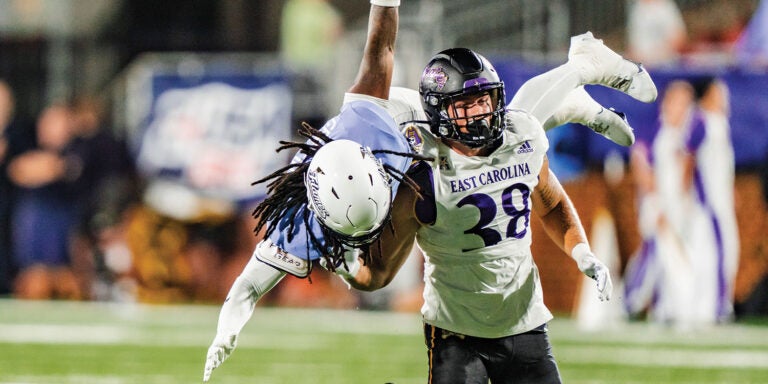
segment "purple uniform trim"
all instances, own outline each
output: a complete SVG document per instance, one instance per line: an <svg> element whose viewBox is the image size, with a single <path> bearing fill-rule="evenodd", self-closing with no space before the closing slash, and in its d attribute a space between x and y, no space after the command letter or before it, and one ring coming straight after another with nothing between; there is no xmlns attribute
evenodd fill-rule
<svg viewBox="0 0 768 384"><path fill-rule="evenodd" d="M635 300L632 300L648 277L650 267L655 261L657 253L655 238L643 240L639 253L635 257L637 258L625 272L625 296L629 299L624 301L625 306L628 313L632 313L638 309L630 307Z"/></svg>
<svg viewBox="0 0 768 384"><path fill-rule="evenodd" d="M425 162L419 161L414 164L409 171L408 174L416 183L420 188L423 199L417 199L414 208L416 217L421 223L431 225L435 223L437 214L436 209L436 205L434 191L434 180L431 166Z"/></svg>
<svg viewBox="0 0 768 384"><path fill-rule="evenodd" d="M696 197L703 208L707 211L713 230L715 236L717 257L716 263L717 281L717 298L716 315L718 319L725 318L730 312L729 307L728 292L725 274L725 249L720 222L715 214L712 210L712 205L710 201L712 197L707 195L700 168L696 168L693 177L693 183ZM689 137L686 146L691 153L695 153L699 148L703 142L706 136L706 128L704 119L701 112L697 112L694 116Z"/></svg>
<svg viewBox="0 0 768 384"><path fill-rule="evenodd" d="M703 142L705 138L706 134L706 130L705 125L704 118L701 112L697 111L693 116L692 121L690 127L690 132L686 143L686 147L690 153L696 152Z"/></svg>

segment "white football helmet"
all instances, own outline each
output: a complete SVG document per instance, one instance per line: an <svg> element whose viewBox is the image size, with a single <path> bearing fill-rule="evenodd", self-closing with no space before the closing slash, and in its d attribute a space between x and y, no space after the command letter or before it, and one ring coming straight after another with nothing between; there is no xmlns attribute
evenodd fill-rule
<svg viewBox="0 0 768 384"><path fill-rule="evenodd" d="M370 149L350 140L338 139L323 145L312 158L305 179L309 206L321 224L335 233L341 242L354 247L371 243L377 238L388 219L391 206L391 189L390 178L379 160L373 156Z"/></svg>

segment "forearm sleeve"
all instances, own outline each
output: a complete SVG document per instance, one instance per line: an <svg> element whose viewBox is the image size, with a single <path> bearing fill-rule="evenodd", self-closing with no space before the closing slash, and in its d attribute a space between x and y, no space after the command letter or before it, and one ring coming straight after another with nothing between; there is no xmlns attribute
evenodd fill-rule
<svg viewBox="0 0 768 384"><path fill-rule="evenodd" d="M279 282L287 274L257 260L252 256L248 263L240 275L236 278L220 311L217 330L217 335L229 335L238 334L250 318L259 299Z"/></svg>

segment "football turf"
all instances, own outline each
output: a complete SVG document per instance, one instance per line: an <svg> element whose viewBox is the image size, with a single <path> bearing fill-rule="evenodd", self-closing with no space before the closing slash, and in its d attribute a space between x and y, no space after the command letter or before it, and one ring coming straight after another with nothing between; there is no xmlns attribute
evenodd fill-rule
<svg viewBox="0 0 768 384"><path fill-rule="evenodd" d="M64 302L27 302L0 299L0 383L104 384L145 383L171 384L201 382L206 350L214 334L219 308L215 306L158 306ZM297 384L301 383L400 384L426 383L427 359L418 315L381 312L259 308L243 331L234 354L212 375L211 383ZM560 317L550 323L550 336L564 383L768 383L768 326L736 324L696 331L682 332L643 323L615 324L600 332L579 330L573 320Z"/></svg>

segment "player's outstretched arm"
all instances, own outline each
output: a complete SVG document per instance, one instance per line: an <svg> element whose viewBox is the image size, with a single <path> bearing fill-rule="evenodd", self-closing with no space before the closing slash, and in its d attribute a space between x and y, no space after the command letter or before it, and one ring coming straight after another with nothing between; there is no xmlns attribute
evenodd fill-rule
<svg viewBox="0 0 768 384"><path fill-rule="evenodd" d="M380 238L368 248L371 253L367 258L367 262L359 268L353 276L344 277L354 288L365 291L373 291L384 287L390 283L411 253L419 223L415 217L413 208L417 198L416 192L404 183L401 183L392 207L392 228L385 228Z"/></svg>
<svg viewBox="0 0 768 384"><path fill-rule="evenodd" d="M539 176L539 182L532 195L534 211L541 219L545 230L550 238L565 252L575 260L580 271L597 282L597 288L600 300L609 300L612 292L612 283L608 268L591 252L585 232L578 215L570 199L554 174L549 169L548 160L546 157Z"/></svg>
<svg viewBox="0 0 768 384"><path fill-rule="evenodd" d="M372 5L369 14L368 33L363 56L355 82L347 92L362 94L384 99L388 99L394 67L394 52L398 26L398 12L399 0L371 0Z"/></svg>
<svg viewBox="0 0 768 384"><path fill-rule="evenodd" d="M208 350L204 370L203 381L208 382L213 370L217 368L226 360L236 347L238 335L253 313L257 301L287 274L259 261L252 256L249 262L233 284L221 309L219 317L216 335Z"/></svg>

